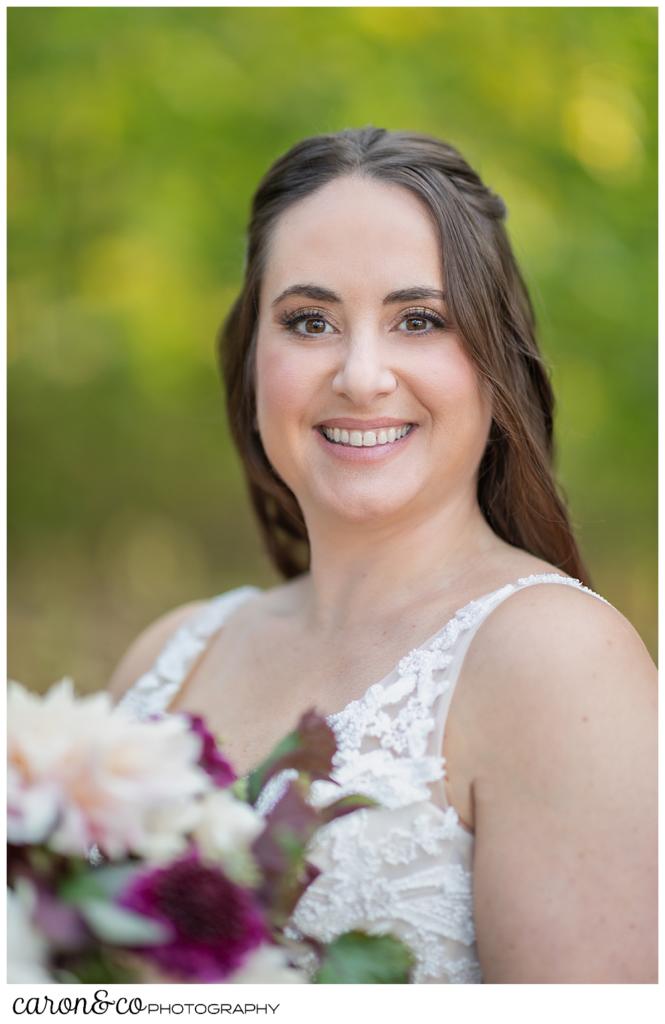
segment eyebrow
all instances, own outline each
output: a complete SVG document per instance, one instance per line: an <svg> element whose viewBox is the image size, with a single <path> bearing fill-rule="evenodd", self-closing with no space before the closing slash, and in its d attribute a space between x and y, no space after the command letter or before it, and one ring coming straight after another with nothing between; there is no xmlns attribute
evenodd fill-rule
<svg viewBox="0 0 665 1024"><path fill-rule="evenodd" d="M294 284L282 291L272 303L272 307L278 305L282 300L291 295L301 295L314 300L333 303L341 303L342 299L334 292L322 286L314 284ZM415 301L422 299L437 299L446 300L446 293L438 289L422 286L414 286L396 290L386 295L383 300L383 305L388 305L393 303Z"/></svg>

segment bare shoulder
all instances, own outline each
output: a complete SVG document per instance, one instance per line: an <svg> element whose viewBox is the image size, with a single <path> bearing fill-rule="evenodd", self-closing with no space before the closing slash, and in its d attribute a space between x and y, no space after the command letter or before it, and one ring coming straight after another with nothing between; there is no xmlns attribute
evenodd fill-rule
<svg viewBox="0 0 665 1024"><path fill-rule="evenodd" d="M657 695L655 666L636 630L617 609L575 586L544 584L522 588L499 605L482 624L468 654L469 683L477 689L483 729L473 786L476 845L474 868L478 946L485 981L574 983L654 981L656 976L657 774ZM607 892L612 892L612 913L608 915Z"/></svg>
<svg viewBox="0 0 665 1024"><path fill-rule="evenodd" d="M486 755L485 769L496 768L498 758L509 758L514 741L549 742L557 727L568 736L573 724L594 724L614 739L619 729L647 727L656 710L657 675L655 666L637 630L616 608L582 589L564 584L540 584L523 588L510 596L491 613L479 629L469 651L465 673L471 678L486 726L480 758Z"/></svg>
<svg viewBox="0 0 665 1024"><path fill-rule="evenodd" d="M142 675L149 670L170 638L188 619L205 606L205 600L186 603L162 615L138 635L120 660L110 678L107 688L115 703L119 700L130 686Z"/></svg>
<svg viewBox="0 0 665 1024"><path fill-rule="evenodd" d="M553 678L563 671L568 679L581 675L588 679L591 668L591 678L619 678L628 671L632 679L645 678L655 680L655 666L638 632L618 609L583 588L562 583L541 583L522 588L501 603L481 626L470 654L479 670L491 660L494 671L516 682L532 679L536 669L539 678Z"/></svg>

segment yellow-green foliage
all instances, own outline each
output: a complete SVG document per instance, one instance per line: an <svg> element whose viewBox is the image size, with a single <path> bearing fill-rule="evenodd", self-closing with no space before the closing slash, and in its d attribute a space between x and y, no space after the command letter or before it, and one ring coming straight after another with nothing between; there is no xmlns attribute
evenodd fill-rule
<svg viewBox="0 0 665 1024"><path fill-rule="evenodd" d="M101 685L134 632L172 605L248 582L275 583L251 520L238 459L228 439L213 353L214 334L240 283L248 202L260 177L274 158L303 136L365 124L430 132L456 144L509 206L508 228L532 293L558 400L559 471L597 588L625 613L655 651L656 537L656 10L648 8L10 8L9 12L9 376L10 670L39 689L66 671L85 689Z"/></svg>

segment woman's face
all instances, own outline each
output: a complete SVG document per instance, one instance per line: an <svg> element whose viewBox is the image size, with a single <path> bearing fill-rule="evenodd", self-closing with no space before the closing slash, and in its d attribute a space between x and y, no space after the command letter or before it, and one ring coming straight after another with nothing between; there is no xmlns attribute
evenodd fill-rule
<svg viewBox="0 0 665 1024"><path fill-rule="evenodd" d="M260 296L256 360L257 421L264 450L276 472L296 495L306 519L322 515L353 522L405 517L458 499L475 501L475 477L491 424L491 405L458 335L448 325L439 240L427 208L407 188L348 175L335 180L287 209L277 222L271 238ZM320 426L338 421L337 430L347 429L349 444L326 440ZM393 442L383 419L414 425L406 436Z"/></svg>

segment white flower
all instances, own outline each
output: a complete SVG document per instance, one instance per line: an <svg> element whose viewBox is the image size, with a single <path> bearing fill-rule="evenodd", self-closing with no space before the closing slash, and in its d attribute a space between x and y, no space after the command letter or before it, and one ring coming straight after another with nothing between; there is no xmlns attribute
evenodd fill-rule
<svg viewBox="0 0 665 1024"><path fill-rule="evenodd" d="M29 784L13 764L8 766L7 785L7 802L8 806L7 825L7 837L9 842L18 844L31 843L39 843L45 840L56 824L60 807L60 789L53 783L48 781Z"/></svg>
<svg viewBox="0 0 665 1024"><path fill-rule="evenodd" d="M250 805L237 798L227 789L216 789L207 793L200 804L201 812L199 822L194 832L194 836L204 854L213 858L220 858L239 849L248 849L265 826L265 820Z"/></svg>
<svg viewBox="0 0 665 1024"><path fill-rule="evenodd" d="M184 852L188 844L187 837L200 821L200 809L198 800L186 798L179 801L172 801L147 809L144 816L144 830L142 838L136 841L132 849L151 862L167 862Z"/></svg>
<svg viewBox="0 0 665 1024"><path fill-rule="evenodd" d="M208 774L197 764L202 744L184 716L173 715L154 721L140 721L120 706L114 707L107 692L76 698L71 680L65 678L42 696L33 694L14 682L10 683L8 703L8 757L14 780L11 797L15 804L13 812L18 821L46 820L46 794L59 798L59 818L48 840L51 847L64 854L83 855L93 842L112 860L131 852L146 856L166 856L183 848L183 835L198 820L192 802L212 787Z"/></svg>
<svg viewBox="0 0 665 1024"><path fill-rule="evenodd" d="M7 945L8 949L7 982L15 984L46 984L55 981L47 971L48 944L32 923L31 916L35 906L36 894L32 884L26 879L18 879L15 889L7 888Z"/></svg>
<svg viewBox="0 0 665 1024"><path fill-rule="evenodd" d="M282 948L267 944L263 944L250 954L242 966L225 979L225 983L234 984L281 983L306 983L308 978L305 972L297 968L289 966L287 955Z"/></svg>
<svg viewBox="0 0 665 1024"><path fill-rule="evenodd" d="M254 808L236 797L227 789L215 789L205 795L200 803L200 818L192 834L204 858L222 863L227 874L240 884L251 884L257 877L257 869L250 852L250 846L265 826L265 820Z"/></svg>

